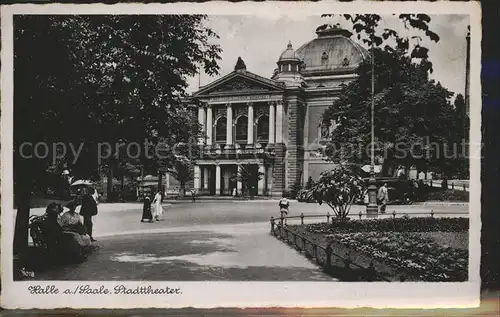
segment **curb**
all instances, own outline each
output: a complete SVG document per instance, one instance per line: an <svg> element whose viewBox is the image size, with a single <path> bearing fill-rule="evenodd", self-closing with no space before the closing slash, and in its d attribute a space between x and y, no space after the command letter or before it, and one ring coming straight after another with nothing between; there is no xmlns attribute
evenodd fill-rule
<svg viewBox="0 0 500 317"><path fill-rule="evenodd" d="M428 205L436 206L469 206L469 202L454 202L436 201L428 201L426 202L422 202L412 204L414 205L430 206Z"/></svg>

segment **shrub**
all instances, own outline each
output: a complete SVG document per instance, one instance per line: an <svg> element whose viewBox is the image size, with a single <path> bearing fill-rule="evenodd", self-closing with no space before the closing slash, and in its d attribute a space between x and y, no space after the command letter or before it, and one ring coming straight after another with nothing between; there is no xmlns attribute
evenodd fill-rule
<svg viewBox="0 0 500 317"><path fill-rule="evenodd" d="M338 218L346 218L352 205L364 192L364 182L363 180L354 169L349 166L340 165L329 171L324 171L321 175L319 181L315 184L311 190L314 198L319 204L326 203L333 211L334 215Z"/></svg>
<svg viewBox="0 0 500 317"><path fill-rule="evenodd" d="M455 190L450 189L446 190L430 191L427 195L427 200L445 201L449 201L468 202L469 200L469 192L460 190Z"/></svg>

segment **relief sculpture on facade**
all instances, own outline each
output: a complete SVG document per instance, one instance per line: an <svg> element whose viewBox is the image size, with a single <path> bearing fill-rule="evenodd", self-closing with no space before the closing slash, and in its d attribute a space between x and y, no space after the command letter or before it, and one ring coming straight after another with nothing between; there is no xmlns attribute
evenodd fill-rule
<svg viewBox="0 0 500 317"><path fill-rule="evenodd" d="M235 78L229 82L220 86L216 88L213 92L224 92L231 91L260 90L269 90L262 86L254 83L248 80L241 78Z"/></svg>

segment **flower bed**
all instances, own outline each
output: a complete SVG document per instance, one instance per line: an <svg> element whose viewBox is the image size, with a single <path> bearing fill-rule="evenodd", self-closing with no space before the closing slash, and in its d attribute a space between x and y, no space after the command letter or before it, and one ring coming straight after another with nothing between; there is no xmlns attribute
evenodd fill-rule
<svg viewBox="0 0 500 317"><path fill-rule="evenodd" d="M388 265L396 270L408 276L411 280L430 281L466 281L468 277L468 251L439 245L431 239L421 237L416 234L395 232L391 233L385 232L360 232L356 233L330 234L325 237L327 241L340 244L353 250L370 256L374 259Z"/></svg>
<svg viewBox="0 0 500 317"><path fill-rule="evenodd" d="M409 218L353 220L341 220L336 219L331 223L322 223L303 225L290 225L288 228L315 241L319 245L325 246L330 244L334 254L352 259L353 263L365 267L374 264L377 272L391 280L449 282L467 281L468 277L468 236L469 220L465 218L428 218Z"/></svg>
<svg viewBox="0 0 500 317"><path fill-rule="evenodd" d="M352 233L361 232L445 232L468 232L469 228L469 222L468 218L438 218L427 217L423 218L390 218L380 219L358 220L333 221L332 223L320 223L304 225L306 231L316 234Z"/></svg>

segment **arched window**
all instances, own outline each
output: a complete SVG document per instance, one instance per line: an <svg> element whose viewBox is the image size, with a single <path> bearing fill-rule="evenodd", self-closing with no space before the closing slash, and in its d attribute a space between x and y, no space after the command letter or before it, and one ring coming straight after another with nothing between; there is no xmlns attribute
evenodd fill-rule
<svg viewBox="0 0 500 317"><path fill-rule="evenodd" d="M223 116L218 118L216 123L215 134L215 141L218 142L225 142L226 140L226 117Z"/></svg>
<svg viewBox="0 0 500 317"><path fill-rule="evenodd" d="M258 119L257 126L257 140L262 141L268 141L269 139L269 118L267 115L263 115Z"/></svg>
<svg viewBox="0 0 500 317"><path fill-rule="evenodd" d="M247 141L248 133L248 117L243 115L238 118L236 122L236 132L235 134L236 138L236 142L245 142Z"/></svg>

